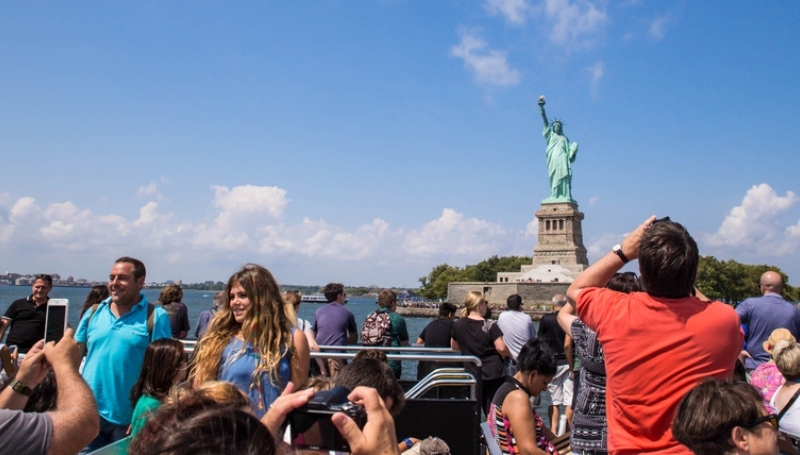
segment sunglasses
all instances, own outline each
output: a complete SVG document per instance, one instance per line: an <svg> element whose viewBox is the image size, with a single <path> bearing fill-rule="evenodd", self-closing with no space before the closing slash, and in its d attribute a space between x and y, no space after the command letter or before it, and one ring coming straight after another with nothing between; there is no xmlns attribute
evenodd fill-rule
<svg viewBox="0 0 800 455"><path fill-rule="evenodd" d="M756 419L749 421L742 425L743 427L748 428L752 428L763 423L767 423L771 425L775 431L779 430L779 422L777 414L768 414L768 415L760 417Z"/></svg>

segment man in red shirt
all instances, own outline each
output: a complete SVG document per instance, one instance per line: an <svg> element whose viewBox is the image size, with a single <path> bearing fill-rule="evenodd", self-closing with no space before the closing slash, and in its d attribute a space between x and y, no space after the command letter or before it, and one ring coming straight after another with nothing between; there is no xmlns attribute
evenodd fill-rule
<svg viewBox="0 0 800 455"><path fill-rule="evenodd" d="M743 339L736 312L725 304L707 301L702 295L695 297L694 283L696 278L699 256L697 245L683 226L668 219L660 220L651 217L625 238L623 242L578 276L567 291L570 304L575 306L581 320L596 332L603 347L607 377L607 396L608 446L610 454L673 453L690 454L690 450L673 439L671 424L677 404L683 396L706 377L725 378L731 376ZM642 284L648 292L620 293L602 287L627 262L638 258ZM566 315L571 308L562 310Z"/></svg>

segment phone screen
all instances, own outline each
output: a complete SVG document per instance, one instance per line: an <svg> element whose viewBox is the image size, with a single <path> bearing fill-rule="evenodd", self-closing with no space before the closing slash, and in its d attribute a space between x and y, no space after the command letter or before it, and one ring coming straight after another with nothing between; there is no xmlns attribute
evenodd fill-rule
<svg viewBox="0 0 800 455"><path fill-rule="evenodd" d="M46 325L44 338L45 342L53 341L58 342L63 337L66 326L67 318L67 305L52 305L48 304L46 319Z"/></svg>

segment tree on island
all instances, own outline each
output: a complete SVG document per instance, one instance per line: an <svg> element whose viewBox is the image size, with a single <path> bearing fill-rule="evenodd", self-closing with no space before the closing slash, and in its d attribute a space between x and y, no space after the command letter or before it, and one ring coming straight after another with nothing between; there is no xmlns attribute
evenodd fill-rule
<svg viewBox="0 0 800 455"><path fill-rule="evenodd" d="M779 273L787 284L784 288L783 295L787 300L794 301L800 300L800 288L788 285L788 276L776 266L764 264L760 265L743 264L733 260L721 261L713 256L700 256L696 285L703 294L712 299L734 304L747 298L760 295L759 285L761 275L769 270ZM463 267L454 267L445 263L435 266L427 276L419 278L421 285L419 294L429 299L439 299L446 298L449 284L453 282L495 282L498 272L518 272L521 266L531 264L531 258L515 256L499 257L495 255L477 264Z"/></svg>
<svg viewBox="0 0 800 455"><path fill-rule="evenodd" d="M696 284L697 288L705 295L710 298L732 304L738 303L747 298L760 295L759 283L761 275L767 271L774 271L781 275L786 285L783 291L783 297L791 301L798 300L798 293L799 289L788 285L788 276L778 267L766 264L758 265L743 264L733 260L721 261L712 256L701 256L698 268L698 274Z"/></svg>
<svg viewBox="0 0 800 455"><path fill-rule="evenodd" d="M420 278L421 287L418 292L424 297L430 299L439 299L446 298L448 285L452 282L496 282L498 272L518 272L522 265L531 265L532 257L513 256L499 257L495 255L477 264L463 267L455 267L445 264L436 265L428 275Z"/></svg>

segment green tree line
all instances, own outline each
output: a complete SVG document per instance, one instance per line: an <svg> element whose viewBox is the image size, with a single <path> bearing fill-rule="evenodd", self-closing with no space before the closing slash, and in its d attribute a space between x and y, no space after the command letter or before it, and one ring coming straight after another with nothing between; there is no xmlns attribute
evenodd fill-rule
<svg viewBox="0 0 800 455"><path fill-rule="evenodd" d="M777 267L770 265L753 265L740 263L734 260L721 261L712 256L700 256L696 286L703 294L712 299L732 304L737 303L747 298L760 295L760 276L767 271L774 271L780 274L786 284L783 291L783 297L792 301L798 300L800 288L793 287L788 284L788 276Z"/></svg>
<svg viewBox="0 0 800 455"><path fill-rule="evenodd" d="M522 265L529 265L532 261L532 257L514 256L499 257L495 255L477 264L463 267L455 267L445 264L436 265L428 275L420 278L421 287L417 293L428 299L439 299L446 298L448 284L452 282L496 282L498 272L519 272Z"/></svg>
<svg viewBox="0 0 800 455"><path fill-rule="evenodd" d="M760 265L743 264L733 260L721 261L713 256L700 256L696 286L703 294L712 299L734 304L747 298L760 295L760 276L767 271L775 271L782 276L786 285L783 292L784 298L791 301L800 300L800 287L788 286L788 276L776 266L764 264ZM460 267L451 266L446 263L435 266L428 275L419 278L421 285L419 294L429 299L439 299L446 298L448 285L452 282L496 282L498 272L518 272L521 266L531 264L531 258L516 256L499 257L495 255L477 264Z"/></svg>

